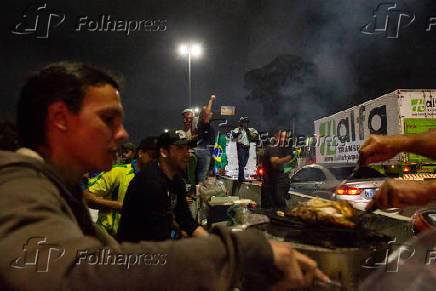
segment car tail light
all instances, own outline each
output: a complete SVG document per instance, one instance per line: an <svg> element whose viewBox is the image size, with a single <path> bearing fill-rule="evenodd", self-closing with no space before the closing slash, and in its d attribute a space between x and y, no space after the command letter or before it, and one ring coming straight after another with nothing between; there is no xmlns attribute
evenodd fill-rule
<svg viewBox="0 0 436 291"><path fill-rule="evenodd" d="M346 195L346 190L344 189L339 188L337 189L336 190L336 194L339 195Z"/></svg>
<svg viewBox="0 0 436 291"><path fill-rule="evenodd" d="M407 166L404 166L404 170L403 168L404 172L409 172L410 170L411 169Z"/></svg>
<svg viewBox="0 0 436 291"><path fill-rule="evenodd" d="M360 194L360 190L356 188L350 188L347 190L349 196L350 195L358 195Z"/></svg>
<svg viewBox="0 0 436 291"><path fill-rule="evenodd" d="M258 171L258 175L263 176L264 172L263 168L259 168Z"/></svg>
<svg viewBox="0 0 436 291"><path fill-rule="evenodd" d="M339 195L359 195L361 191L361 190L357 188L344 186L336 189L336 194Z"/></svg>

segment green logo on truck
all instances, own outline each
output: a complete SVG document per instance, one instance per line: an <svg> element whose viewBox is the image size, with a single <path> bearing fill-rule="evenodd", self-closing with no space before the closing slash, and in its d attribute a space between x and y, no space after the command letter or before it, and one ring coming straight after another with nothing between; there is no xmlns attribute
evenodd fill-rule
<svg viewBox="0 0 436 291"><path fill-rule="evenodd" d="M428 98L428 100L424 100L424 98L421 98L417 99L411 99L411 103L412 109L413 112L417 112L419 113L426 112L426 110L434 111L436 107L436 98Z"/></svg>
<svg viewBox="0 0 436 291"><path fill-rule="evenodd" d="M319 134L322 136L328 137L332 137L336 136L336 124L335 120L331 120L324 123L321 123L319 127ZM335 155L336 153L337 141L334 139L327 140L325 138L320 147L320 151L321 155Z"/></svg>
<svg viewBox="0 0 436 291"><path fill-rule="evenodd" d="M411 99L411 104L413 113L414 112L423 112L425 111L424 100L422 99Z"/></svg>

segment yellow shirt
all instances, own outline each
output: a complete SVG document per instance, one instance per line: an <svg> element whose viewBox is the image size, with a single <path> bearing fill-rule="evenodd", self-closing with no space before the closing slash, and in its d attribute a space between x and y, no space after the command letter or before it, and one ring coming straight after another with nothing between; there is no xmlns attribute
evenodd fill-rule
<svg viewBox="0 0 436 291"><path fill-rule="evenodd" d="M135 175L134 161L130 164L114 165L110 171L100 173L98 176L90 180L88 186L88 190L92 193L105 199L115 201L123 202L129 184ZM119 224L121 216L120 212L116 210L99 210L97 223L110 234L114 236L117 234Z"/></svg>

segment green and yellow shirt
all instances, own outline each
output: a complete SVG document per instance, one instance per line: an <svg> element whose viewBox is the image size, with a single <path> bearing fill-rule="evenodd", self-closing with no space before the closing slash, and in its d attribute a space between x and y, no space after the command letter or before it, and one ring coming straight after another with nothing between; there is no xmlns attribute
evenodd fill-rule
<svg viewBox="0 0 436 291"><path fill-rule="evenodd" d="M99 175L89 181L88 188L89 191L94 194L108 200L123 202L127 190L130 182L136 174L135 161L130 164L114 165L110 171L100 173ZM114 236L117 235L121 214L118 210L99 210L97 224L99 225L110 234Z"/></svg>

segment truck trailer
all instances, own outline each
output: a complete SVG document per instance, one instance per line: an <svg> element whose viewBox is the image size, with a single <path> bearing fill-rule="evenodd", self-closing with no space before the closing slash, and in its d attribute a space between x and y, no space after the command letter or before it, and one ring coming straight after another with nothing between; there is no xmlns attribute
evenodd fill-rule
<svg viewBox="0 0 436 291"><path fill-rule="evenodd" d="M392 135L397 134L413 134L436 130L436 89L399 89L332 115L319 119L314 122L316 142L316 163L357 163L359 155L359 150L364 141L372 134ZM388 161L377 164L376 168L387 175L407 179L429 179L436 178L436 161L410 153L402 153Z"/></svg>

